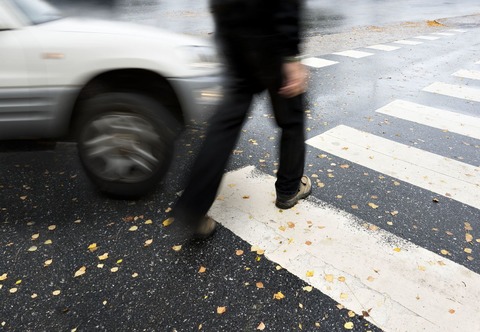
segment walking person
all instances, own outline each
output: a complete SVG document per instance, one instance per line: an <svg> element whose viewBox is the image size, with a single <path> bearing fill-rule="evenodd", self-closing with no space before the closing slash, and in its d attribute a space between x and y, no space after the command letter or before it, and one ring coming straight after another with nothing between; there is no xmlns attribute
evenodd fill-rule
<svg viewBox="0 0 480 332"><path fill-rule="evenodd" d="M311 193L311 180L303 174L305 158L304 117L303 99L307 81L307 71L299 60L301 0L211 0L210 5L215 24L215 37L225 61L228 80L225 87L225 96L209 123L204 143L194 163L186 188L174 207L173 213L175 219L187 225L197 238L206 238L215 232L216 222L206 215L214 201L226 166L248 114L254 95L264 91L269 93L276 122L281 129L279 163L276 184L276 207L287 210Z"/></svg>

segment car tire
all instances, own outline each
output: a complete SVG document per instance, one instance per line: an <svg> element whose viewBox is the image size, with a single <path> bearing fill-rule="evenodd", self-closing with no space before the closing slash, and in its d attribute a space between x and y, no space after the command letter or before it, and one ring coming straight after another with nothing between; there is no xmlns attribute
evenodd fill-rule
<svg viewBox="0 0 480 332"><path fill-rule="evenodd" d="M154 99L144 95L133 93L106 93L91 98L82 103L77 121L77 139L79 156L86 173L93 183L103 192L111 196L130 199L137 198L146 194L155 188L168 170L172 159L174 142L179 130L178 122L173 118L165 107Z"/></svg>

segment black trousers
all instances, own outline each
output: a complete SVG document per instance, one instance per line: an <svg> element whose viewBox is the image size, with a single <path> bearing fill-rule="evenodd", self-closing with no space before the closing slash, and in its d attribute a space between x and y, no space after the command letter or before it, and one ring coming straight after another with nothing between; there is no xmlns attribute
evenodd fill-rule
<svg viewBox="0 0 480 332"><path fill-rule="evenodd" d="M255 94L266 90L269 93L276 122L281 129L279 161L279 167L275 185L277 194L291 195L297 192L304 168L305 157L304 116L303 94L292 98L285 98L279 95L278 91L282 84L283 79L281 59L263 48L260 38L252 43L250 38L235 39L231 37L220 43L226 58L226 62L229 79L227 81L223 100L209 122L205 140L195 160L186 188L174 207L174 216L190 226L195 227L207 213L214 201L226 166L238 139Z"/></svg>

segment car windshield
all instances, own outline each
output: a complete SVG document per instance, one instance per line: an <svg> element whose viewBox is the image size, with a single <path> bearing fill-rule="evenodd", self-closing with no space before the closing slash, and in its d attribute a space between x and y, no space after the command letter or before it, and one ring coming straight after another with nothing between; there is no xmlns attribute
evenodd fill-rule
<svg viewBox="0 0 480 332"><path fill-rule="evenodd" d="M34 25L48 22L62 18L62 16L58 10L48 3L42 0L11 0L15 5Z"/></svg>

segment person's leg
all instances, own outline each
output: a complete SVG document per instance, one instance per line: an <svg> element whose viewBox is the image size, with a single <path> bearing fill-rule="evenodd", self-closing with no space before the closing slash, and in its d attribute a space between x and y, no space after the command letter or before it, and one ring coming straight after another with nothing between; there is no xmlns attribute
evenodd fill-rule
<svg viewBox="0 0 480 332"><path fill-rule="evenodd" d="M214 202L227 162L236 143L244 121L248 112L253 97L252 93L237 89L231 89L229 95L225 97L210 121L205 140L194 163L186 188L174 207L174 217L184 223L194 231L199 227L202 220Z"/></svg>
<svg viewBox="0 0 480 332"><path fill-rule="evenodd" d="M276 121L281 130L279 161L279 168L277 174L276 188L277 194L284 196L290 196L296 194L303 174L305 159L304 112L303 101L303 94L292 98L284 98L278 95L276 86L269 90Z"/></svg>

